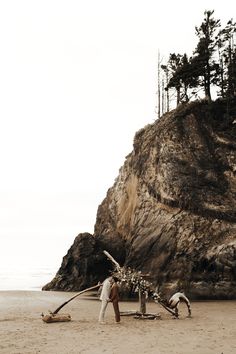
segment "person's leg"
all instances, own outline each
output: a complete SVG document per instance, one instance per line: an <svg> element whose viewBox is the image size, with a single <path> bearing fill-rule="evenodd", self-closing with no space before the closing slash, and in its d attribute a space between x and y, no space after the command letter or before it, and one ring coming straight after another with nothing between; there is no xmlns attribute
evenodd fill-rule
<svg viewBox="0 0 236 354"><path fill-rule="evenodd" d="M99 315L99 322L104 322L105 313L108 303L107 301L102 300L101 307Z"/></svg>
<svg viewBox="0 0 236 354"><path fill-rule="evenodd" d="M179 315L178 308L180 301L178 301L175 307L175 312L177 319Z"/></svg>
<svg viewBox="0 0 236 354"><path fill-rule="evenodd" d="M120 314L118 301L113 301L113 306L115 314L115 318L116 322L120 322Z"/></svg>

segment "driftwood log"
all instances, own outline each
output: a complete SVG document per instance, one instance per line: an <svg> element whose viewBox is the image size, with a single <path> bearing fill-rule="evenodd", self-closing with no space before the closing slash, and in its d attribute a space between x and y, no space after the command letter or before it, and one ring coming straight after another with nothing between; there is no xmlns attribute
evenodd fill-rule
<svg viewBox="0 0 236 354"><path fill-rule="evenodd" d="M85 289L81 291L73 296L68 300L59 306L52 314L54 314L54 315L58 313L64 306L74 299L80 295L81 295L86 292L93 290L100 287L101 285L100 283L96 285Z"/></svg>
<svg viewBox="0 0 236 354"><path fill-rule="evenodd" d="M162 317L158 314L147 313L143 313L139 311L124 311L120 312L120 315L123 316L132 316L137 319L159 319Z"/></svg>
<svg viewBox="0 0 236 354"><path fill-rule="evenodd" d="M42 320L47 323L60 322L67 322L71 321L71 317L70 314L49 314L47 315L42 315Z"/></svg>
<svg viewBox="0 0 236 354"><path fill-rule="evenodd" d="M47 323L58 322L66 322L71 321L71 317L70 314L58 314L59 311L66 305L71 301L80 295L81 295L86 292L99 288L101 285L100 283L96 285L83 290L73 296L63 303L58 307L57 307L55 311L51 312L50 311L48 315L44 315L42 312L42 320Z"/></svg>

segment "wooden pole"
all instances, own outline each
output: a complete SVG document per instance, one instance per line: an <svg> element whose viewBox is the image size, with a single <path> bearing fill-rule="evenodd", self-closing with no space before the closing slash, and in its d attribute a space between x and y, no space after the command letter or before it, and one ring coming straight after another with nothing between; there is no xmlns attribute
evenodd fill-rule
<svg viewBox="0 0 236 354"><path fill-rule="evenodd" d="M178 315L174 312L176 311L174 311L168 307L162 302L160 301L155 302L159 304L160 304L160 305L173 315L176 317L178 317Z"/></svg>
<svg viewBox="0 0 236 354"><path fill-rule="evenodd" d="M140 311L142 315L146 313L146 295L139 290L139 299Z"/></svg>
<svg viewBox="0 0 236 354"><path fill-rule="evenodd" d="M103 252L111 261L115 266L118 271L120 268L121 268L119 264L109 253L109 251L108 253L105 249Z"/></svg>
<svg viewBox="0 0 236 354"><path fill-rule="evenodd" d="M100 283L96 285L89 288L85 289L82 291L78 293L65 302L56 309L52 314L53 315L57 314L64 306L77 297L82 294L91 290L93 290L100 287L101 285Z"/></svg>

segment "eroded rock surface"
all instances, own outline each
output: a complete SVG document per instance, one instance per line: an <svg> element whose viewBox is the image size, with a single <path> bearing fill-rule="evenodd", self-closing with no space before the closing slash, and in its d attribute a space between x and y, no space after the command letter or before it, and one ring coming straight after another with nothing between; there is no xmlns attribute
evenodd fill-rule
<svg viewBox="0 0 236 354"><path fill-rule="evenodd" d="M98 208L94 235L80 234L63 260L62 265L54 279L43 288L46 290L80 290L104 279L111 267L101 250L106 249L122 264L150 273L150 279L163 293L182 288L192 298L236 298L236 102L217 101L210 104L204 101L184 105L165 115L160 119L137 132L134 139L133 150L127 157L114 184L108 191L106 197Z"/></svg>

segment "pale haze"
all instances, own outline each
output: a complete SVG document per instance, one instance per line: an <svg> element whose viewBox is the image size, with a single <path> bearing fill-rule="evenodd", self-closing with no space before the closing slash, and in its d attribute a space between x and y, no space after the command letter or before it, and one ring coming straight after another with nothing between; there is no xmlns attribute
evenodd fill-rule
<svg viewBox="0 0 236 354"><path fill-rule="evenodd" d="M0 164L0 270L6 271L22 268L26 269L46 267L58 269L64 256L79 232L93 232L98 206L105 197L108 188L112 186L127 155L131 152L134 134L144 126L156 120L157 61L158 53L164 58L171 52L192 54L197 42L195 27L201 25L205 10L215 10L215 18L220 18L223 26L234 14L234 6L232 1L217 2L213 1L144 1L133 0L35 1L3 0L0 4Z"/></svg>

